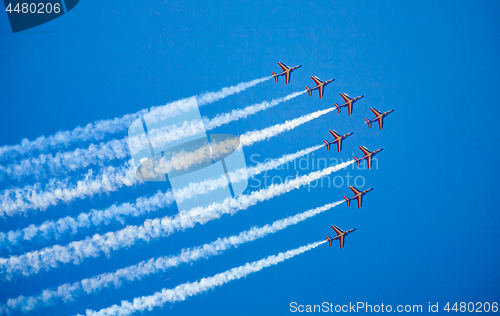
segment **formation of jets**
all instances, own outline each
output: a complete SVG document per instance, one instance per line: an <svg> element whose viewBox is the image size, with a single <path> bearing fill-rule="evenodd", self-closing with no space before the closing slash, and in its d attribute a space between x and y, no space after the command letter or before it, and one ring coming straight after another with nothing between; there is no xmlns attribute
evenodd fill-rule
<svg viewBox="0 0 500 316"><path fill-rule="evenodd" d="M345 93L340 93L340 96L343 98L344 102L341 106L334 102L334 105L340 115L342 107L347 107L349 117L353 112L353 104L365 96L363 95L352 98ZM322 99L324 94L324 87L337 79L336 78L325 81L323 81L316 76L312 76L311 79L315 82L316 86L312 88L306 86L305 88L311 98L313 90L318 90L320 99ZM360 146L360 148L363 153L363 157L358 158L354 155L354 159L359 167L361 161L366 160L367 162L368 169L370 169L372 165L372 159L376 154L384 149L384 148L379 149L372 152L366 146ZM394 111L394 109L386 112L382 112L372 107L370 109L376 117L371 120L365 117L365 122L370 129L373 122L377 121L379 126L379 130L382 130L383 126L383 120L386 116ZM353 134L353 132L343 135L341 135L334 130L328 130L334 138L334 140L330 142L324 140L327 150L329 151L331 145L336 144L339 154L342 148L342 141L349 136ZM358 205L358 209L361 208L363 196L374 189L372 188L362 191L353 186L349 186L349 187L355 195L350 198L344 196L344 198L348 207L350 206L350 201L355 199ZM326 236L331 248L333 241L338 239L340 243L340 248L342 249L344 245L345 236L357 229L356 228L345 231L334 225L332 229L336 232L337 236L333 238ZM278 64L284 72L277 74L272 72L275 82L278 82L278 76L285 76L285 81L288 85L291 73L302 66L289 67L282 62L278 62Z"/></svg>

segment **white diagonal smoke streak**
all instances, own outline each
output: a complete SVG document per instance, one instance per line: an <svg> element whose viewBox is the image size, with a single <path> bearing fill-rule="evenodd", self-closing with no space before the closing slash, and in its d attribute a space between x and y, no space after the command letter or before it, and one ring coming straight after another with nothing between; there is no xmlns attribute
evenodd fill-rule
<svg viewBox="0 0 500 316"><path fill-rule="evenodd" d="M72 234L77 233L80 229L94 226L105 225L117 221L124 223L123 217L130 216L138 216L155 211L169 206L175 201L174 196L170 190L163 192L159 192L149 197L138 197L134 203L123 203L118 205L114 205L102 210L92 210L86 213L82 212L78 216L74 217L67 216L56 221L51 220L43 222L41 225L31 225L23 229L6 232L0 232L0 248L6 248L10 250L14 248L22 247L24 242L28 242L34 239L46 239L57 238L64 234L70 233ZM242 181L263 172L274 169L284 164L315 151L324 146L318 145L297 152L293 154L286 154L279 158L270 160L251 167L240 168L229 175L233 182ZM204 194L219 188L224 187L227 183L226 174L219 178L206 180L196 183L192 183L187 187L177 190L176 189L177 203L199 194Z"/></svg>
<svg viewBox="0 0 500 316"><path fill-rule="evenodd" d="M99 173L95 174L91 168L83 177L74 184L68 179L57 180L53 179L42 189L40 184L31 185L21 188L16 188L4 190L0 196L0 217L11 216L22 214L30 210L44 210L61 202L68 203L75 199L82 199L103 192L115 191L124 186L131 186L142 181L136 178L132 159L119 167L108 166L101 169Z"/></svg>
<svg viewBox="0 0 500 316"><path fill-rule="evenodd" d="M127 143L127 138L122 139L114 139L107 142L102 142L99 144L90 144L88 148L83 149L79 148L71 151L61 152L54 154L40 154L39 156L24 159L16 163L5 166L0 166L0 179L9 179L20 180L27 177L32 177L37 180L48 175L53 177L67 174L69 172L84 168L93 165L99 165L103 166L104 162L131 157Z"/></svg>
<svg viewBox="0 0 500 316"><path fill-rule="evenodd" d="M103 289L113 286L116 288L120 287L123 282L132 282L141 279L146 276L166 271L168 269L179 266L181 264L187 264L219 255L226 250L254 240L259 239L282 230L333 208L346 201L342 200L334 203L330 203L320 207L279 220L261 227L253 227L236 235L220 238L210 243L199 246L180 250L180 254L160 257L156 259L154 258L123 268L111 273L105 273L76 282L63 284L54 289L47 289L38 295L29 297L21 296L8 300L6 304L0 308L0 310L11 311L21 309L24 313L40 307L54 304L56 300L61 300L65 302L74 300L78 297L85 294L95 293Z"/></svg>
<svg viewBox="0 0 500 316"><path fill-rule="evenodd" d="M263 259L234 268L210 277L204 278L199 281L193 282L186 282L172 289L164 289L149 296L136 297L132 302L123 300L120 305L116 305L97 311L86 309L86 316L111 315L118 315L123 316L132 314L136 312L142 312L146 310L151 310L155 307L160 307L169 302L174 302L183 301L189 297L202 293L235 280L243 278L252 273L260 271L265 268L275 265L293 257L315 248L325 243L327 240L316 242L294 249L274 255L269 256Z"/></svg>
<svg viewBox="0 0 500 316"><path fill-rule="evenodd" d="M62 201L67 203L76 198L82 198L96 193L117 190L125 185L130 186L142 181L136 179L132 161L119 167L106 167L102 169L100 173L94 176L91 169L87 174L84 180L80 180L77 185L70 183L69 179L58 180L52 179L43 190L39 184L27 186L23 188L15 188L4 190L0 196L0 217L18 215L30 210L43 210ZM248 147L256 142L265 140L290 130L330 112L334 110L334 107L328 109L317 111L289 121L260 130L248 132L240 136L241 144ZM173 169L183 169L206 160L206 155L197 151L186 153L182 153L172 159L172 163L168 165L165 173ZM221 146L220 154L227 152L228 149L234 150L234 148ZM101 184L99 179L103 179Z"/></svg>
<svg viewBox="0 0 500 316"><path fill-rule="evenodd" d="M131 246L137 241L142 240L148 242L149 240L167 236L175 232L193 227L198 223L203 224L219 218L225 214L234 214L258 203L289 192L348 166L355 161L353 160L291 179L287 179L284 183L274 184L266 188L251 193L247 195L241 195L236 198L228 198L220 203L213 203L204 207L197 207L190 210L179 212L175 217L167 217L146 220L142 226L130 225L115 232L109 232L103 235L96 234L90 238L84 240L72 242L65 246L57 245L17 256L11 256L7 258L0 258L0 274L3 279L9 280L15 275L21 274L27 276L42 270L47 271L56 267L61 263L69 263L78 264L87 258L97 256L103 253L108 254L112 251Z"/></svg>
<svg viewBox="0 0 500 316"><path fill-rule="evenodd" d="M66 146L77 141L101 140L108 134L114 134L126 130L132 122L149 111L145 109L135 113L126 115L112 119L102 120L89 124L84 127L79 126L71 131L61 131L48 137L42 136L34 140L23 139L19 145L8 145L0 147L0 159L9 157L13 158L34 151L41 151L62 146ZM272 76L265 77L242 83L230 87L226 87L216 92L207 92L195 97L199 106L211 103L240 92L272 78ZM162 107L162 112L166 115L174 116L183 111L184 104L189 98L170 103L164 106L156 106L151 108L150 111Z"/></svg>
<svg viewBox="0 0 500 316"><path fill-rule="evenodd" d="M68 171L74 171L92 165L101 164L106 161L130 157L129 144L136 152L142 149L148 149L146 139L141 136L112 140L98 144L92 144L86 149L78 148L72 151L59 152L54 155L50 154L42 154L37 157L33 157L22 160L18 163L0 167L0 179L7 177L18 180L31 175L37 178L46 173L57 174L63 174ZM148 135L159 145L164 145L170 142L194 135L249 116L301 95L305 91L300 91L272 101L267 101L227 113L218 115L211 119L203 118L203 122L195 122L185 121L179 126L174 125L150 130ZM172 103L172 108L167 108L158 114L164 118L172 116L177 112L184 110L196 103L182 100ZM202 102L209 100L215 100L215 95L209 94L202 97Z"/></svg>
<svg viewBox="0 0 500 316"><path fill-rule="evenodd" d="M297 127L305 123L317 118L330 112L336 108L332 107L327 109L317 111L303 116L292 120L287 121L284 123L273 126L263 129L259 131L248 132L239 137L243 146L247 146L251 145L256 142L268 139L277 135L285 131L288 131Z"/></svg>
<svg viewBox="0 0 500 316"><path fill-rule="evenodd" d="M248 132L240 136L240 142L242 146L249 146L261 141L269 139L282 133L293 129L297 127L332 111L336 108L332 107L324 110L320 110L283 123L259 130ZM211 155L212 151L206 146L204 146L192 152L181 152L173 156L166 164L165 169L165 174L173 170L180 170L187 169L191 166L201 163L207 160L207 157L212 157ZM232 152L235 148L231 144L234 140L228 139L230 140L212 143L212 147L217 147L217 150L212 150L220 156L226 155Z"/></svg>
<svg viewBox="0 0 500 316"><path fill-rule="evenodd" d="M154 145L160 148L171 142L199 134L204 132L238 120L244 118L275 106L279 104L290 100L305 93L305 91L299 91L290 94L284 97L278 98L271 101L264 101L260 103L245 107L246 108L231 111L231 112L218 115L210 119L204 117L201 121L185 121L179 125L172 125L154 129L148 131L148 136ZM129 138L129 145L132 152L138 152L141 150L148 149L148 143L139 137L135 138Z"/></svg>

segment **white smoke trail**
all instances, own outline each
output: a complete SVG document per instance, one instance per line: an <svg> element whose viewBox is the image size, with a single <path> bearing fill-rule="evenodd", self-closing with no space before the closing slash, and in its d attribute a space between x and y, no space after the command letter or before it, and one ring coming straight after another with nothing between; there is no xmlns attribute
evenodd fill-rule
<svg viewBox="0 0 500 316"><path fill-rule="evenodd" d="M90 123L83 128L79 126L71 131L61 131L48 137L42 136L34 140L23 139L19 145L8 145L0 147L0 159L10 157L14 158L19 156L36 150L41 151L62 146L66 146L77 141L101 140L108 134L114 134L126 130L130 125L135 120L149 111L145 109L133 114L128 114L118 118L98 121L94 123ZM216 92L208 92L195 97L199 106L211 103L240 92L241 92L273 77L269 76L238 84L230 87L226 87ZM173 116L182 111L187 98L170 103L164 106L164 114ZM160 107L157 106L150 109L151 111Z"/></svg>
<svg viewBox="0 0 500 316"><path fill-rule="evenodd" d="M148 131L148 136L152 143L156 144L157 147L162 147L171 142L185 138L202 133L206 131L211 130L228 123L244 118L275 106L279 104L290 100L305 93L307 91L298 91L281 98L274 99L270 102L266 101L237 110L234 110L229 113L218 115L211 119L203 118L203 121L185 121L179 126L176 125L163 127ZM148 149L148 143L139 138L135 139L129 139L129 144L132 152L138 152L141 150Z"/></svg>
<svg viewBox="0 0 500 316"><path fill-rule="evenodd" d="M147 310L151 310L155 307L160 307L169 302L174 302L183 301L187 298L225 284L231 281L243 278L252 273L260 271L264 268L272 266L324 244L327 240L316 242L294 249L274 255L269 256L266 258L234 268L210 277L204 278L199 281L193 282L187 282L172 289L164 289L149 296L136 297L132 302L123 300L120 305L115 305L99 311L95 311L87 309L86 316L111 315L118 315L122 316L129 315L136 312L141 312Z"/></svg>
<svg viewBox="0 0 500 316"><path fill-rule="evenodd" d="M135 171L133 167L133 163L131 162L119 167L107 167L103 169L99 175L94 176L91 169L87 174L84 180L80 180L77 184L70 184L68 179L60 180L53 180L47 184L43 191L39 184L29 186L22 188L14 188L5 190L0 196L1 204L0 217L18 215L30 210L44 210L52 205L56 205L59 201L68 202L76 198L83 198L101 192L113 191L117 190L125 185L130 186L140 182L135 176ZM240 137L242 146L248 146L256 142L265 140L295 128L303 124L330 112L336 109L333 107L328 109L317 111L292 120L263 129L245 133ZM194 164L199 163L200 159L206 159L196 153L174 160L178 162L183 162L181 166L175 168L185 168Z"/></svg>
<svg viewBox="0 0 500 316"><path fill-rule="evenodd" d="M37 157L24 159L17 163L6 166L0 166L0 179L7 177L18 180L29 175L38 177L48 172L52 174L63 174L68 171L74 171L92 165L102 164L105 161L125 158L130 156L129 146L133 147L134 152L138 152L142 149L147 149L147 143L140 137L132 138L126 137L119 140L112 140L98 145L92 144L86 149L75 149L74 151L60 152L54 155L48 154L42 154ZM205 118L199 122L190 122L186 121L179 126L174 125L156 129L149 131L149 136L155 144L159 146L177 140L201 133L249 116L270 108L294 98L306 92L304 91L299 91L280 98L245 107L245 108L218 115L211 119Z"/></svg>
<svg viewBox="0 0 500 316"><path fill-rule="evenodd" d="M78 148L72 151L58 152L55 154L42 154L38 156L24 159L16 163L5 166L0 166L0 180L5 179L9 179L20 180L27 177L32 177L37 180L48 175L53 177L67 174L67 172L84 168L90 165L99 165L103 166L103 162L130 157L130 153L127 143L127 138L115 139L97 144L90 144L88 148L84 149Z"/></svg>
<svg viewBox="0 0 500 316"><path fill-rule="evenodd" d="M30 311L42 306L53 305L55 300L60 299L66 302L72 301L78 297L85 294L95 293L105 288L113 286L117 288L121 286L122 282L132 282L141 279L146 276L162 272L168 269L178 266L183 263L187 264L219 255L226 250L264 237L282 230L333 208L346 201L342 200L337 202L324 205L274 222L270 225L265 225L261 227L253 227L249 230L228 237L220 238L210 243L199 246L181 250L180 254L173 256L166 256L141 262L137 264L120 269L112 273L105 273L73 283L68 283L58 286L55 290L47 289L38 295L29 297L21 296L7 301L6 305L0 308L6 311L11 310L20 309L24 312Z"/></svg>
<svg viewBox="0 0 500 316"><path fill-rule="evenodd" d="M240 136L240 142L242 146L250 146L257 142L263 141L295 128L303 124L328 113L336 109L332 107L324 110L320 110L295 119L260 130L248 132ZM164 168L164 172L167 173L173 170L178 170L187 169L191 166L201 163L207 160L208 155L213 151L207 146L204 146L192 152L181 152L170 159ZM229 139L230 140L218 142L220 143L213 142L211 147L217 147L217 149L212 152L216 152L221 156L231 153L234 149L232 145L235 140Z"/></svg>
<svg viewBox="0 0 500 316"><path fill-rule="evenodd" d="M204 224L211 220L218 219L224 214L234 214L239 211L261 202L283 194L308 184L322 177L342 169L352 164L354 160L347 162L292 179L287 179L284 183L274 184L266 188L251 193L247 195L241 195L236 198L228 198L220 203L213 203L205 207L197 207L188 211L184 211L173 217L167 217L146 220L142 226L130 225L115 232L109 232L103 235L96 234L90 238L84 240L71 242L66 246L57 245L17 256L11 256L7 258L0 258L0 274L2 278L9 280L15 275L21 274L27 276L42 270L47 271L58 266L59 264L72 262L77 265L86 258L95 257L102 253L108 254L112 251L133 245L136 241L143 240L147 242L152 239L167 236L177 231L193 227L197 223Z"/></svg>
<svg viewBox="0 0 500 316"><path fill-rule="evenodd" d="M103 192L115 191L124 186L131 186L142 181L136 178L132 160L119 167L109 166L101 169L99 173L95 175L91 168L86 174L83 179L77 181L77 183L70 183L69 179L64 179L60 180L52 179L42 190L40 184L29 185L23 188L16 188L4 190L0 196L0 217L11 216L22 214L29 210L44 210L61 202L68 203L75 199L82 199Z"/></svg>
<svg viewBox="0 0 500 316"><path fill-rule="evenodd" d="M132 216L136 217L148 213L170 206L175 201L174 196L170 190L163 192L159 192L150 197L140 197L133 203L123 203L119 205L113 205L103 210L92 210L87 213L81 213L75 217L67 216L56 221L46 221L39 225L31 225L23 229L10 231L6 233L0 232L0 248L7 248L11 250L16 247L22 247L24 242L28 242L34 239L46 239L57 238L64 234L70 233L73 234L77 233L79 229L93 226L106 225L114 221L119 221L123 224L123 217L128 216ZM279 158L260 163L252 167L247 167L239 169L229 175L233 182L241 181L266 171L274 169L284 164L306 155L325 146L323 145L317 145L297 152L293 154L286 154ZM182 189L176 190L177 200L178 203L199 194L204 194L226 185L227 181L226 174L219 178L206 180L198 183L193 183Z"/></svg>

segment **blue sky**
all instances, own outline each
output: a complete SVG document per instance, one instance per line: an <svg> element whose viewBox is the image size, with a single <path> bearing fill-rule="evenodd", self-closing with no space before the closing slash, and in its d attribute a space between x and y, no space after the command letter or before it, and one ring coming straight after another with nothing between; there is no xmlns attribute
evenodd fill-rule
<svg viewBox="0 0 500 316"><path fill-rule="evenodd" d="M169 304L144 314L205 315L279 315L289 313L289 302L304 304L367 302L371 304L422 304L426 310L428 302L495 302L500 298L500 262L498 196L498 126L499 72L499 2L486 1L479 4L460 1L318 3L297 1L275 2L162 3L148 4L122 1L118 4L83 1L66 15L38 27L12 35L6 14L0 14L1 93L0 146L8 145L107 119L269 75L279 70L277 61L304 66L294 72L289 85L271 80L200 109L202 115L207 117L286 95L312 85L311 76L337 80L325 88L325 98L301 96L244 120L219 127L212 132L240 135L247 131L264 128L341 102L339 92L366 96L355 105L353 116L333 112L275 138L244 149L248 165L259 162L321 143L330 137L327 129L356 133L345 141L342 153L322 149L309 156L310 160L325 157L347 160L361 153L357 146L386 149L378 155L378 170L354 170L350 167L331 176L362 176L374 191L365 196L362 210L342 205L275 234L228 251L219 256L183 266L120 287L37 310L32 315L69 315L84 312L88 305L95 310L224 271L332 235L331 224L346 229L357 227L357 231L347 237L345 249L325 245L279 264L178 303ZM229 235L350 196L350 191L346 186L302 188L261 203L246 210L149 243L143 243L74 265L68 264L39 275L1 282L0 303L19 295L34 295L44 289L123 267L154 257L177 253L180 249L202 244ZM64 204L24 217L0 218L1 232L131 200L169 187L167 183L149 183ZM370 106L382 110L397 109L385 121L384 130L366 128L364 117L372 117ZM58 240L58 245L124 227L116 223ZM127 219L126 224L141 224L145 219L176 213L173 207L146 216ZM291 170L268 171L269 177L305 174L313 170ZM67 148L88 147L86 141ZM39 249L46 245L37 245L25 251ZM10 187L7 179L2 188Z"/></svg>

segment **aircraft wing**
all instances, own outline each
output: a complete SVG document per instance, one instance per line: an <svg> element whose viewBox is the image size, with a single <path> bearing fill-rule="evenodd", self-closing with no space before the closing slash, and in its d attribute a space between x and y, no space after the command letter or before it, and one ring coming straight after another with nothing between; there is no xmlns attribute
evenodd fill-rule
<svg viewBox="0 0 500 316"><path fill-rule="evenodd" d="M352 102L345 103L347 104L348 112L349 117L352 113L353 107L353 106Z"/></svg>
<svg viewBox="0 0 500 316"><path fill-rule="evenodd" d="M370 108L370 109L374 114L374 115L378 117L379 116L382 114L381 112L374 108Z"/></svg>
<svg viewBox="0 0 500 316"><path fill-rule="evenodd" d="M284 73L285 77L286 85L289 83L290 79L291 72L289 71L285 71Z"/></svg>
<svg viewBox="0 0 500 316"><path fill-rule="evenodd" d="M338 151L340 154L342 147L342 139L338 139L337 141L337 145Z"/></svg>
<svg viewBox="0 0 500 316"><path fill-rule="evenodd" d="M343 98L345 102L349 102L351 99L348 95L344 93L340 93L341 97Z"/></svg>
<svg viewBox="0 0 500 316"><path fill-rule="evenodd" d="M357 198L358 205L358 209L360 209L362 205L362 195L358 195Z"/></svg>
<svg viewBox="0 0 500 316"><path fill-rule="evenodd" d="M371 150L370 152L365 146L361 146L359 147L362 152L363 152L365 156L369 156L367 155L371 154Z"/></svg>
<svg viewBox="0 0 500 316"><path fill-rule="evenodd" d="M278 62L278 64L282 69L285 73L289 68L290 70L290 67L289 67L283 63L282 62Z"/></svg>
<svg viewBox="0 0 500 316"><path fill-rule="evenodd" d="M358 195L362 192L360 191L356 188L354 186L350 186L348 187L352 190L355 195Z"/></svg>
<svg viewBox="0 0 500 316"><path fill-rule="evenodd" d="M343 234L345 232L337 226L336 225L332 225L334 226L331 226L333 230L337 233L337 237Z"/></svg>
<svg viewBox="0 0 500 316"><path fill-rule="evenodd" d="M367 164L369 170L371 167L372 161L372 157L370 156L366 156Z"/></svg>
<svg viewBox="0 0 500 316"><path fill-rule="evenodd" d="M339 235L340 249L342 249L344 247L345 235L341 235L340 237Z"/></svg>
<svg viewBox="0 0 500 316"><path fill-rule="evenodd" d="M323 83L318 77L314 76L311 77L312 79L318 86Z"/></svg>
<svg viewBox="0 0 500 316"><path fill-rule="evenodd" d="M339 138L340 138L340 133L339 135L336 131L332 130L329 130L329 131L336 140Z"/></svg>
<svg viewBox="0 0 500 316"><path fill-rule="evenodd" d="M321 99L323 97L323 93L324 87L323 85L319 85L318 87L319 93L319 98Z"/></svg>
<svg viewBox="0 0 500 316"><path fill-rule="evenodd" d="M383 116L380 116L377 118L379 126L379 130L382 130L383 126Z"/></svg>

